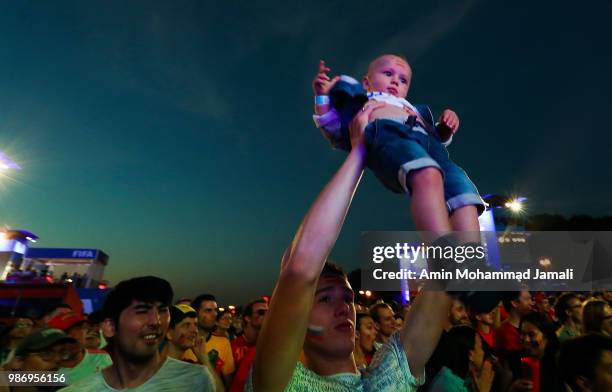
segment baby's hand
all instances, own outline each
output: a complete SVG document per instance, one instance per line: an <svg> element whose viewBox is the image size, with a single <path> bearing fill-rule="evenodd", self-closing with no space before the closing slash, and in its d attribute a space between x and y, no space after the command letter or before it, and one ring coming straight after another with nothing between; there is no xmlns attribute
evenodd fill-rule
<svg viewBox="0 0 612 392"><path fill-rule="evenodd" d="M459 118L455 112L449 109L445 109L442 113L439 120L440 123L445 126L451 130L452 134L456 133L459 127Z"/></svg>
<svg viewBox="0 0 612 392"><path fill-rule="evenodd" d="M331 70L331 69L325 66L325 60L320 60L318 73L313 80L312 84L313 86L313 90L315 95L327 95L333 86L341 77L337 76L332 79L331 80L328 74Z"/></svg>

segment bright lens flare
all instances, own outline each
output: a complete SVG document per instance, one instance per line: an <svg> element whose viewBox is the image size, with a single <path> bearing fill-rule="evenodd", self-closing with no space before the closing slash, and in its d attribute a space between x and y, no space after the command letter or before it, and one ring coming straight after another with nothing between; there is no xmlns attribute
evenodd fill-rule
<svg viewBox="0 0 612 392"><path fill-rule="evenodd" d="M520 201L515 199L506 203L505 202L505 207L509 208L512 211L516 213L521 212L523 209L523 205Z"/></svg>

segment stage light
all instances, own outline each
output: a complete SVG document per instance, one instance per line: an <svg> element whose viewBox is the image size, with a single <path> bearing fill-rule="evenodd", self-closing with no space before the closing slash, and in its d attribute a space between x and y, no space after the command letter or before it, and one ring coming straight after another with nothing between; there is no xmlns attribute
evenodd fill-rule
<svg viewBox="0 0 612 392"><path fill-rule="evenodd" d="M505 207L510 209L512 212L517 213L521 212L523 209L523 203L518 199L514 199L505 203Z"/></svg>
<svg viewBox="0 0 612 392"><path fill-rule="evenodd" d="M539 260L540 267L541 266L547 268L551 266L552 264L551 260L548 258L543 258Z"/></svg>

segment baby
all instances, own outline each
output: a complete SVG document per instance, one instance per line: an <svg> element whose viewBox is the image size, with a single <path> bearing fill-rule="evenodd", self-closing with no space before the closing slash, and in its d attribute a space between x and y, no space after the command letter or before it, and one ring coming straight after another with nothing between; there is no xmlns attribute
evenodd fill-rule
<svg viewBox="0 0 612 392"><path fill-rule="evenodd" d="M456 113L449 109L443 111L436 125L430 110L426 105L413 105L406 100L412 76L412 71L407 61L399 56L386 54L377 58L369 65L367 74L363 78L361 84L354 79L346 76L329 77L330 70L321 60L318 73L312 82L315 95L315 110L314 121L334 147L350 150L348 125L357 112L366 108L370 101L385 102L384 106L374 110L365 129L365 138L367 147L366 164L386 187L397 193L408 193L411 197L411 209L417 230L430 232L436 236L444 235L452 231L479 232L478 215L485 209L485 203L463 169L450 160L447 148L459 126L459 119Z"/></svg>

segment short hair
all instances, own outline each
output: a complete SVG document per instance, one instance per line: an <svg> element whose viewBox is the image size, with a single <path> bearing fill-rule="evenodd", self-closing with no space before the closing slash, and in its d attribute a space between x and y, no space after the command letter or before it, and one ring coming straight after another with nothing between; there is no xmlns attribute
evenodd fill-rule
<svg viewBox="0 0 612 392"><path fill-rule="evenodd" d="M366 317L368 318L372 318L372 316L368 313L358 313L356 314L356 318L355 329L358 331L361 325L361 324Z"/></svg>
<svg viewBox="0 0 612 392"><path fill-rule="evenodd" d="M330 276L337 276L348 280L348 277L345 271L339 266L333 262L329 261L326 261L324 266L320 275L323 276L325 275Z"/></svg>
<svg viewBox="0 0 612 392"><path fill-rule="evenodd" d="M191 307L193 307L197 312L200 309L202 302L207 301L215 301L216 303L216 299L214 295L210 294L202 294L198 296L191 302Z"/></svg>
<svg viewBox="0 0 612 392"><path fill-rule="evenodd" d="M223 310L218 310L217 313L216 317L216 321L219 321L226 313L230 313L229 310L225 309Z"/></svg>
<svg viewBox="0 0 612 392"><path fill-rule="evenodd" d="M605 307L608 303L602 300L590 300L584 304L583 311L583 318L584 332L601 332L602 324L604 320L603 315Z"/></svg>
<svg viewBox="0 0 612 392"><path fill-rule="evenodd" d="M375 322L378 323L380 322L379 311L379 309L385 308L390 309L392 312L393 310L389 304L382 302L383 303L378 303L374 305L370 308L370 315Z"/></svg>
<svg viewBox="0 0 612 392"><path fill-rule="evenodd" d="M593 381L595 377L595 370L602 357L604 351L612 351L612 337L594 333L590 333L585 335L569 339L562 344L559 357L559 366L567 384L574 390L577 390L576 379L581 376Z"/></svg>
<svg viewBox="0 0 612 392"><path fill-rule="evenodd" d="M555 314L561 323L564 323L568 318L566 311L570 309L569 302L573 299L580 299L575 293L568 292L561 295L558 299L555 305Z"/></svg>
<svg viewBox="0 0 612 392"><path fill-rule="evenodd" d="M247 317L251 317L253 312L254 305L260 303L267 304L266 300L262 298L258 298L258 299L253 300L246 304L242 313L242 318Z"/></svg>
<svg viewBox="0 0 612 392"><path fill-rule="evenodd" d="M105 318L111 318L117 325L119 317L123 310L130 306L134 300L145 302L160 302L167 307L172 303L173 291L169 282L164 279L153 276L135 277L134 278L120 282L113 290L109 292L104 303L102 311Z"/></svg>
<svg viewBox="0 0 612 392"><path fill-rule="evenodd" d="M512 301L518 301L520 297L521 291L510 291L512 292L507 292L504 296L502 300L502 303L506 311L509 313L511 312L513 308Z"/></svg>
<svg viewBox="0 0 612 392"><path fill-rule="evenodd" d="M399 58L405 62L409 66L407 67L411 68L410 64L407 58L403 55L395 53L385 53L380 55L375 58L369 63L368 68L367 74L369 74L371 70L375 63L377 63L380 58L387 56L393 56Z"/></svg>

